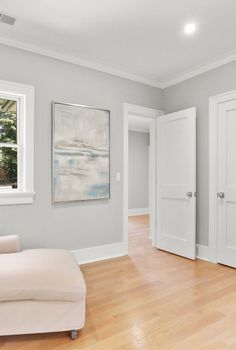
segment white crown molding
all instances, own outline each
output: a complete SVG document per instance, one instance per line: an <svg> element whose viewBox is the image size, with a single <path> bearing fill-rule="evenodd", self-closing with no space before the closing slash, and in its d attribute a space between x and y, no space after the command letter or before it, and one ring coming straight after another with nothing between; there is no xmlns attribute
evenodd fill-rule
<svg viewBox="0 0 236 350"><path fill-rule="evenodd" d="M162 88L162 84L154 80L145 78L141 76L131 73L125 71L119 70L99 64L82 59L74 56L61 54L51 50L44 49L38 46L29 45L18 41L6 39L0 36L0 44L20 49L26 51L34 53L45 56L77 65L105 73L123 78L140 83L150 86L156 87L158 88Z"/></svg>
<svg viewBox="0 0 236 350"><path fill-rule="evenodd" d="M222 57L215 60L211 63L204 65L203 65L196 67L190 71L181 74L175 78L168 81L162 84L161 85L163 89L177 84L189 79L207 72L219 67L236 60L236 52L235 50Z"/></svg>
<svg viewBox="0 0 236 350"><path fill-rule="evenodd" d="M70 55L65 55L52 50L45 49L40 47L14 40L6 39L0 36L0 44L12 47L33 53L74 64L83 67L102 72L119 77L157 88L163 89L177 84L194 77L207 72L214 69L236 60L236 50L232 51L223 57L219 58L215 60L211 63L203 65L196 67L189 71L183 73L168 81L164 82L160 82L154 79L150 79L128 72L121 70L116 69L103 65Z"/></svg>

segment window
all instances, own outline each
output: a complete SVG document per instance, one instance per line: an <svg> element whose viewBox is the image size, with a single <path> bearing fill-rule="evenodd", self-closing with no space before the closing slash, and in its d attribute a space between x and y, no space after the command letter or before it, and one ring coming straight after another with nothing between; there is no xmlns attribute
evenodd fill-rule
<svg viewBox="0 0 236 350"><path fill-rule="evenodd" d="M34 195L34 110L34 88L31 86L3 81L0 81L0 204L9 204L32 203Z"/></svg>

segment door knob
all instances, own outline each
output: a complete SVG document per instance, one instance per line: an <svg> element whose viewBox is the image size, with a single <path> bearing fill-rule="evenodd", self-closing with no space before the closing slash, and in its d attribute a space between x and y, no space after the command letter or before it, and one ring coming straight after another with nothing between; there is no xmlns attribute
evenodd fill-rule
<svg viewBox="0 0 236 350"><path fill-rule="evenodd" d="M225 195L224 192L218 192L217 195L219 198L224 198Z"/></svg>
<svg viewBox="0 0 236 350"><path fill-rule="evenodd" d="M191 193L193 192L187 192L186 195L190 198L191 198L193 194Z"/></svg>

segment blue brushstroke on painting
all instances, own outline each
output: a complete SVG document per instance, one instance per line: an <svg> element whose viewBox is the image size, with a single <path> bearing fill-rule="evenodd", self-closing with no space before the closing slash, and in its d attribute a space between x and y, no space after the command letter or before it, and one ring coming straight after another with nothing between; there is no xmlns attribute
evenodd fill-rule
<svg viewBox="0 0 236 350"><path fill-rule="evenodd" d="M65 198L70 198L75 201L78 197L82 200L90 199L109 198L110 193L109 176L109 152L103 149L101 152L98 150L94 150L90 147L88 153L86 148L77 150L68 148L60 147L59 149L55 147L54 158L54 169L55 173L54 180L55 189L57 197L62 200Z"/></svg>
<svg viewBox="0 0 236 350"><path fill-rule="evenodd" d="M95 198L98 197L102 196L102 197L106 196L107 192L108 194L109 188L109 184L105 184L103 185L95 185L91 186L91 188L88 192L89 197Z"/></svg>

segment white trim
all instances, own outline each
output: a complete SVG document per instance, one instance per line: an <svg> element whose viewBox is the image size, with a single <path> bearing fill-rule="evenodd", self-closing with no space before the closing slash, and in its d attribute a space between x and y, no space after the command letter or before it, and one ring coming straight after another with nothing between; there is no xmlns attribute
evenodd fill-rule
<svg viewBox="0 0 236 350"><path fill-rule="evenodd" d="M142 129L142 130L131 127L129 127L129 131L140 132L141 133L145 133L149 134L150 132L150 130L146 130Z"/></svg>
<svg viewBox="0 0 236 350"><path fill-rule="evenodd" d="M124 242L119 242L121 243L117 243L106 245L100 246L81 249L75 250L72 251L77 260L78 264L82 264L94 262L109 259L126 255L126 248Z"/></svg>
<svg viewBox="0 0 236 350"><path fill-rule="evenodd" d="M214 59L211 63L205 64L195 67L187 72L183 72L174 78L168 81L164 82L160 82L154 79L147 78L142 76L125 71L117 69L93 62L89 61L89 60L70 55L63 54L37 46L21 42L0 37L0 44L12 47L33 53L48 57L77 65L116 76L133 81L150 86L156 87L162 89L166 88L184 81L219 67L236 60L236 54L235 50L230 52L222 57Z"/></svg>
<svg viewBox="0 0 236 350"><path fill-rule="evenodd" d="M106 73L126 79L147 85L159 88L162 88L162 84L155 80L146 78L132 73L110 67L83 59L76 56L62 54L55 51L42 48L41 47L28 44L13 40L5 39L2 37L0 37L0 44L12 47L26 51L48 57L58 60L70 63L91 69L102 72Z"/></svg>
<svg viewBox="0 0 236 350"><path fill-rule="evenodd" d="M153 120L151 124L150 125L150 135L149 158L149 179L150 183L149 186L149 216L150 214L149 221L149 236L151 237L152 241L152 246L156 248L156 219L157 215L156 210L156 195L157 173L157 165L156 167L157 161L157 146L156 133L157 131L156 126L156 121L157 117L159 117L164 114L162 111L156 111L154 115L155 115Z"/></svg>
<svg viewBox="0 0 236 350"><path fill-rule="evenodd" d="M209 98L209 261L217 263L217 216L218 218L217 209L217 193L218 187L217 182L218 170L217 158L218 142L218 128L217 117L218 105L232 99L236 99L236 90L220 94Z"/></svg>
<svg viewBox="0 0 236 350"><path fill-rule="evenodd" d="M136 208L134 209L129 209L128 212L128 216L132 216L145 215L149 214L150 211L149 208Z"/></svg>
<svg viewBox="0 0 236 350"><path fill-rule="evenodd" d="M12 192L10 193L0 193L0 205L10 205L15 204L13 205L20 204L28 204L33 203L35 193L25 192Z"/></svg>
<svg viewBox="0 0 236 350"><path fill-rule="evenodd" d="M204 245L198 244L197 245L197 258L202 260L209 261L209 247Z"/></svg>
<svg viewBox="0 0 236 350"><path fill-rule="evenodd" d="M236 54L235 50L228 53L228 54L224 56L214 60L210 63L195 67L189 71L178 75L177 77L161 84L162 89L169 87L184 81L202 74L222 66L228 63L232 62L236 60Z"/></svg>
<svg viewBox="0 0 236 350"><path fill-rule="evenodd" d="M153 171L153 166L155 166L155 162L153 165L152 161L151 156L152 158L152 152L150 142L149 142L148 149L148 211L150 212L149 208L151 207L152 193L153 189L152 188L152 180L153 172L155 175L155 168ZM152 240L152 245L154 245L156 243L156 239L152 239L153 231L152 233L149 226L148 238ZM156 232L154 234L154 238L156 237ZM156 207L155 208L155 216L156 214ZM149 136L149 141L150 141L150 134ZM155 224L156 222L156 216L155 218ZM156 206L156 201L155 200L155 204ZM156 231L156 227L155 226L155 231ZM149 218L150 220L150 215ZM150 130L149 131L150 133Z"/></svg>
<svg viewBox="0 0 236 350"><path fill-rule="evenodd" d="M125 109L129 111L127 112L133 116L137 116L150 118L155 119L160 116L164 114L164 112L163 111L148 107L138 105L134 104L125 103L123 104L124 108Z"/></svg>
<svg viewBox="0 0 236 350"><path fill-rule="evenodd" d="M124 171L123 188L123 240L126 248L126 254L128 254L128 133L129 129L128 124L128 118L129 114L153 119L153 120L150 126L150 135L152 167L151 168L154 173L152 177L152 184L151 186L153 190L151 194L150 203L150 229L152 240L152 245L155 246L156 236L155 238L156 224L156 208L155 210L156 202L155 194L156 192L156 118L163 115L163 111L132 104L124 103L123 106L124 113L123 118L123 125L124 129L123 133L123 167Z"/></svg>
<svg viewBox="0 0 236 350"><path fill-rule="evenodd" d="M79 264L83 264L95 262L114 258L124 256L126 255L126 249L124 241L123 242L117 243L106 245L74 250L71 251L75 257L78 263ZM208 246L197 244L197 258L202 260L209 261L209 250Z"/></svg>
<svg viewBox="0 0 236 350"><path fill-rule="evenodd" d="M19 188L16 190L0 190L0 205L11 204L21 204L32 203L34 198L34 87L28 85L12 82L0 80L0 93L10 98L12 97L19 102L18 107L19 108L17 122L18 123L17 128L18 135L17 136L18 162L18 174Z"/></svg>

